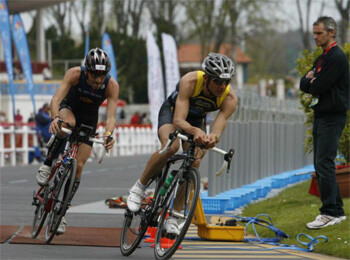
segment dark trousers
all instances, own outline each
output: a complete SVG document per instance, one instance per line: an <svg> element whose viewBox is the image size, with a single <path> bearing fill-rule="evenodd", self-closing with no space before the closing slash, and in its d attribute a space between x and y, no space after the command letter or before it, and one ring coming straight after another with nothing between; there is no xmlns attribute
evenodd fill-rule
<svg viewBox="0 0 350 260"><path fill-rule="evenodd" d="M346 122L346 115L334 115L336 116L329 117L315 118L313 128L314 161L319 188L322 205L320 209L321 214L328 215L336 217L344 215L343 204L336 178L335 171L335 160L341 134Z"/></svg>

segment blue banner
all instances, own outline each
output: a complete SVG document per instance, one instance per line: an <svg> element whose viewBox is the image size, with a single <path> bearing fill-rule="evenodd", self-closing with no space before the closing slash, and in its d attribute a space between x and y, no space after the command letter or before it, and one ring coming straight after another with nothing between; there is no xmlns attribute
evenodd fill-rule
<svg viewBox="0 0 350 260"><path fill-rule="evenodd" d="M115 80L117 80L117 70L114 53L112 45L112 43L108 34L106 33L104 33L102 39L102 49L107 53L110 58L111 62L111 69L110 73Z"/></svg>
<svg viewBox="0 0 350 260"><path fill-rule="evenodd" d="M90 46L89 42L90 44L89 35L89 26L86 26L86 31L85 46L85 56L86 56L89 50L89 44Z"/></svg>
<svg viewBox="0 0 350 260"><path fill-rule="evenodd" d="M36 114L36 108L34 94L34 87L32 71L31 62L28 46L27 40L22 21L19 15L15 14L13 17L12 24L12 31L13 37L20 60L23 71L23 73L27 83L28 91L30 93L32 102L33 104L34 114Z"/></svg>
<svg viewBox="0 0 350 260"><path fill-rule="evenodd" d="M15 97L13 79L13 65L12 58L11 37L10 31L9 14L7 4L5 0L0 0L0 34L2 42L4 53L5 62L7 70L9 81L9 88L11 96L12 101L13 115L13 119L14 121L15 111Z"/></svg>

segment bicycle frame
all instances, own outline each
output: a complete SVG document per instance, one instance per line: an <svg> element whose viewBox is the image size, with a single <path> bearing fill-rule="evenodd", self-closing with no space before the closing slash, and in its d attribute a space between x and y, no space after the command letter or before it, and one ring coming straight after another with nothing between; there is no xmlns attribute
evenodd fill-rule
<svg viewBox="0 0 350 260"><path fill-rule="evenodd" d="M66 164L70 162L73 158L76 158L77 150L78 152L79 144L76 142L74 142L71 147L71 141L67 140L64 151L60 158L56 163L52 170L49 178L49 182L56 173L59 168L63 163ZM42 203L44 202L44 198L41 195L42 190L47 187L45 186L41 186L36 194L36 198ZM53 201L54 196L52 196L48 202L45 206L45 211L50 212ZM53 189L54 190L49 190L48 193L53 192L53 194L54 195L55 190Z"/></svg>

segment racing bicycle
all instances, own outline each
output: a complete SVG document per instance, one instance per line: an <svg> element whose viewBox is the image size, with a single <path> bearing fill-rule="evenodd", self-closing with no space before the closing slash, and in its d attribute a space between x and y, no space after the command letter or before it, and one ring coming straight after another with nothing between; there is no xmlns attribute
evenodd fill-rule
<svg viewBox="0 0 350 260"><path fill-rule="evenodd" d="M144 237L148 227L157 227L157 231L155 239L154 252L156 258L161 260L170 258L174 254L181 243L189 227L194 214L200 190L200 176L198 170L191 166L195 160L195 150L196 146L192 138L175 131L169 135L169 140L166 146L160 152L161 154L168 150L173 143L177 138L189 144L189 149L181 154L176 154L169 159L162 172L153 177L147 184L147 189L154 189L153 198L149 200L147 204L142 205L139 211L133 213L127 208L124 214L124 219L121 237L121 253L125 256L132 254ZM229 170L231 161L234 151L232 148L228 153L215 147L210 149L224 155L224 161L223 165L216 175L220 175L225 169ZM175 218L180 230L180 234L167 233L165 226L169 217ZM170 173L174 178L167 188L164 187ZM181 167L171 170L177 162L181 163Z"/></svg>
<svg viewBox="0 0 350 260"><path fill-rule="evenodd" d="M32 203L35 207L34 218L32 226L32 237L35 238L39 235L46 219L45 240L46 243L50 243L54 237L61 221L67 210L70 204L73 194L72 194L74 182L76 175L77 165L76 156L80 143L87 140L91 142L102 144L105 142L101 139L98 139L94 137L93 127L82 124L80 126L71 130L61 126L62 131L67 134L67 141L63 153L53 166L49 179L48 184L40 187L38 191L33 191L33 201ZM64 121L60 121L60 126ZM104 156L103 152L100 157ZM65 191L67 195L64 197Z"/></svg>

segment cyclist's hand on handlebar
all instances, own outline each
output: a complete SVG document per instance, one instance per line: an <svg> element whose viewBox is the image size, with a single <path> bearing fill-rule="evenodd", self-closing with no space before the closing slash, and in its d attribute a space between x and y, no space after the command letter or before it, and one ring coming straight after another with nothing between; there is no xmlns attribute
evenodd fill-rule
<svg viewBox="0 0 350 260"><path fill-rule="evenodd" d="M51 123L49 128L49 132L52 134L58 134L60 132L60 128L63 121L62 120L60 117L56 116Z"/></svg>
<svg viewBox="0 0 350 260"><path fill-rule="evenodd" d="M209 149L214 147L218 141L218 138L216 134L212 134L212 133L207 136L208 140L205 145L206 149Z"/></svg>
<svg viewBox="0 0 350 260"><path fill-rule="evenodd" d="M193 138L194 143L199 146L204 145L208 142L208 138L204 131L202 129L198 128L196 128L196 131Z"/></svg>
<svg viewBox="0 0 350 260"><path fill-rule="evenodd" d="M115 140L109 132L105 134L103 140L104 138L104 146L106 150L110 150L113 146L115 142Z"/></svg>

